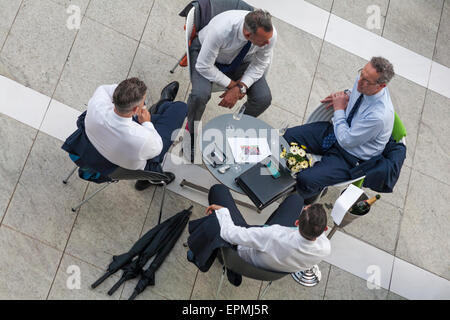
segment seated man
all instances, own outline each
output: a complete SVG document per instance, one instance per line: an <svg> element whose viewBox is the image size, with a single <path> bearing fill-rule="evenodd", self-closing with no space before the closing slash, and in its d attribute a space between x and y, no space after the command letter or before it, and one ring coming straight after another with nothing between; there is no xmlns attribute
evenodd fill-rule
<svg viewBox="0 0 450 320"><path fill-rule="evenodd" d="M327 225L327 218L326 213L322 205L317 204L303 208L303 199L297 194L289 196L271 216L264 227L259 226L251 227L246 223L238 209L228 189L222 185L217 185L211 188L209 195L209 203L211 204L206 213L211 216L190 223L189 230L191 234L187 242L191 250L187 258L198 265L203 272L208 271L204 267L208 261L204 258L206 250L208 256L214 249L225 245L219 241L209 241L215 237L219 237L227 243L237 246L239 256L251 264L264 269L274 271L292 273L309 269L320 262L323 258L330 254L330 243L324 232Z"/></svg>
<svg viewBox="0 0 450 320"><path fill-rule="evenodd" d="M324 187L347 181L351 179L350 171L360 164L382 154L391 137L393 129L395 114L387 85L395 74L392 64L387 60L381 57L374 57L360 72L352 91L334 93L322 101L326 108L334 107L333 124L326 122L319 122L288 129L284 137L289 143L296 142L307 147L308 152L323 156L320 162L316 163L313 167L300 172L297 177L297 191L305 198L307 203L319 194Z"/></svg>
<svg viewBox="0 0 450 320"><path fill-rule="evenodd" d="M214 82L228 90L221 96L222 100L218 105L232 109L238 101L248 95L245 114L257 117L263 113L271 104L271 93L265 78L265 74L270 64L273 50L277 37L276 31L272 25L270 14L262 10L258 10L251 12L240 10L231 10L220 14L213 18L199 33L198 37L194 39L190 48L192 90L188 100L188 129L191 135L191 159L193 163L194 151L194 139L195 121L200 121L205 110L207 104L211 97L212 86Z"/></svg>
<svg viewBox="0 0 450 320"><path fill-rule="evenodd" d="M133 170L145 170L162 172L161 164L165 155L172 143L172 133L182 126L187 113L187 105L182 102L173 102L177 94L179 86L178 82L173 82L163 89L160 101L151 108L155 113L151 115L145 106L147 88L144 82L136 78L130 78L117 85L104 85L99 87L89 101L85 121L85 128L88 139L100 154L112 163L123 168ZM150 186L149 181L138 181L135 188L142 191ZM172 182L175 177L173 173L165 172Z"/></svg>

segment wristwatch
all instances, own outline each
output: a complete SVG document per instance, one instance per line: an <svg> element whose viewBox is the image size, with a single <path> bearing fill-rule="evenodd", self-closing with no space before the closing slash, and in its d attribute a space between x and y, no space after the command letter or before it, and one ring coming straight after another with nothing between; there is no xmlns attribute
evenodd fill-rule
<svg viewBox="0 0 450 320"><path fill-rule="evenodd" d="M349 97L351 95L352 91L348 89L347 89L343 91L345 92L344 93L348 95Z"/></svg>
<svg viewBox="0 0 450 320"><path fill-rule="evenodd" d="M240 93L245 95L246 93L247 95L247 90L246 86L243 85L239 83L236 85L239 87L240 91Z"/></svg>

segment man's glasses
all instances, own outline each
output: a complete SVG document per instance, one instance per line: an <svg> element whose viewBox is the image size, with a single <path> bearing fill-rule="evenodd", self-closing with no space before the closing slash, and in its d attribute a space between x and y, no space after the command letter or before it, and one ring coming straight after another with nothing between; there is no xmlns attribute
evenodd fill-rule
<svg viewBox="0 0 450 320"><path fill-rule="evenodd" d="M364 84L369 85L379 85L379 83L375 82L371 82L363 77L362 73L363 69L364 68L362 68L358 70L359 76L360 74L360 79Z"/></svg>

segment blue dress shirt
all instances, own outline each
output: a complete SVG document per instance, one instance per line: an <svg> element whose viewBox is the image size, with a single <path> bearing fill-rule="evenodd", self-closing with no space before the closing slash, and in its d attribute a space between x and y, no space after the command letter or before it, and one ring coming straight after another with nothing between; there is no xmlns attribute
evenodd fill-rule
<svg viewBox="0 0 450 320"><path fill-rule="evenodd" d="M362 160L366 161L381 154L385 148L392 134L395 116L394 108L390 97L389 90L385 88L375 95L369 96L364 95L361 105L358 111L354 116L351 127L349 127L346 120L355 104L361 94L357 89L359 78L358 76L351 93L349 102L346 110L338 110L334 112L333 122L334 126L334 132L339 145L350 154Z"/></svg>

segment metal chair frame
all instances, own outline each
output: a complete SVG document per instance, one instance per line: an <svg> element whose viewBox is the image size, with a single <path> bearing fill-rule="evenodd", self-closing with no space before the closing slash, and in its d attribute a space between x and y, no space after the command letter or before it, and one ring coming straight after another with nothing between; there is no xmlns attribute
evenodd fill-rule
<svg viewBox="0 0 450 320"><path fill-rule="evenodd" d="M278 280L286 276L291 273L279 272L271 271L259 268L249 263L244 260L239 256L237 251L231 248L226 247L220 248L219 255L219 262L223 265L223 269L218 288L216 294L216 301L222 288L225 275L228 269L232 271L240 274L245 277L261 281L268 281L267 285L258 299L262 299L265 294L274 281Z"/></svg>
<svg viewBox="0 0 450 320"><path fill-rule="evenodd" d="M163 188L163 193L161 202L160 206L158 224L161 222L163 206L165 198L166 188L168 179L166 175L162 173L149 171L139 170L130 170L119 167L119 168L109 175L111 181L107 182L92 194L83 201L76 206L72 208L72 211L75 212L99 193L105 189L113 183L117 183L121 180L149 180L153 184L160 184ZM69 180L79 167L75 165L75 167L70 173L67 178L63 180L63 184L68 184Z"/></svg>

